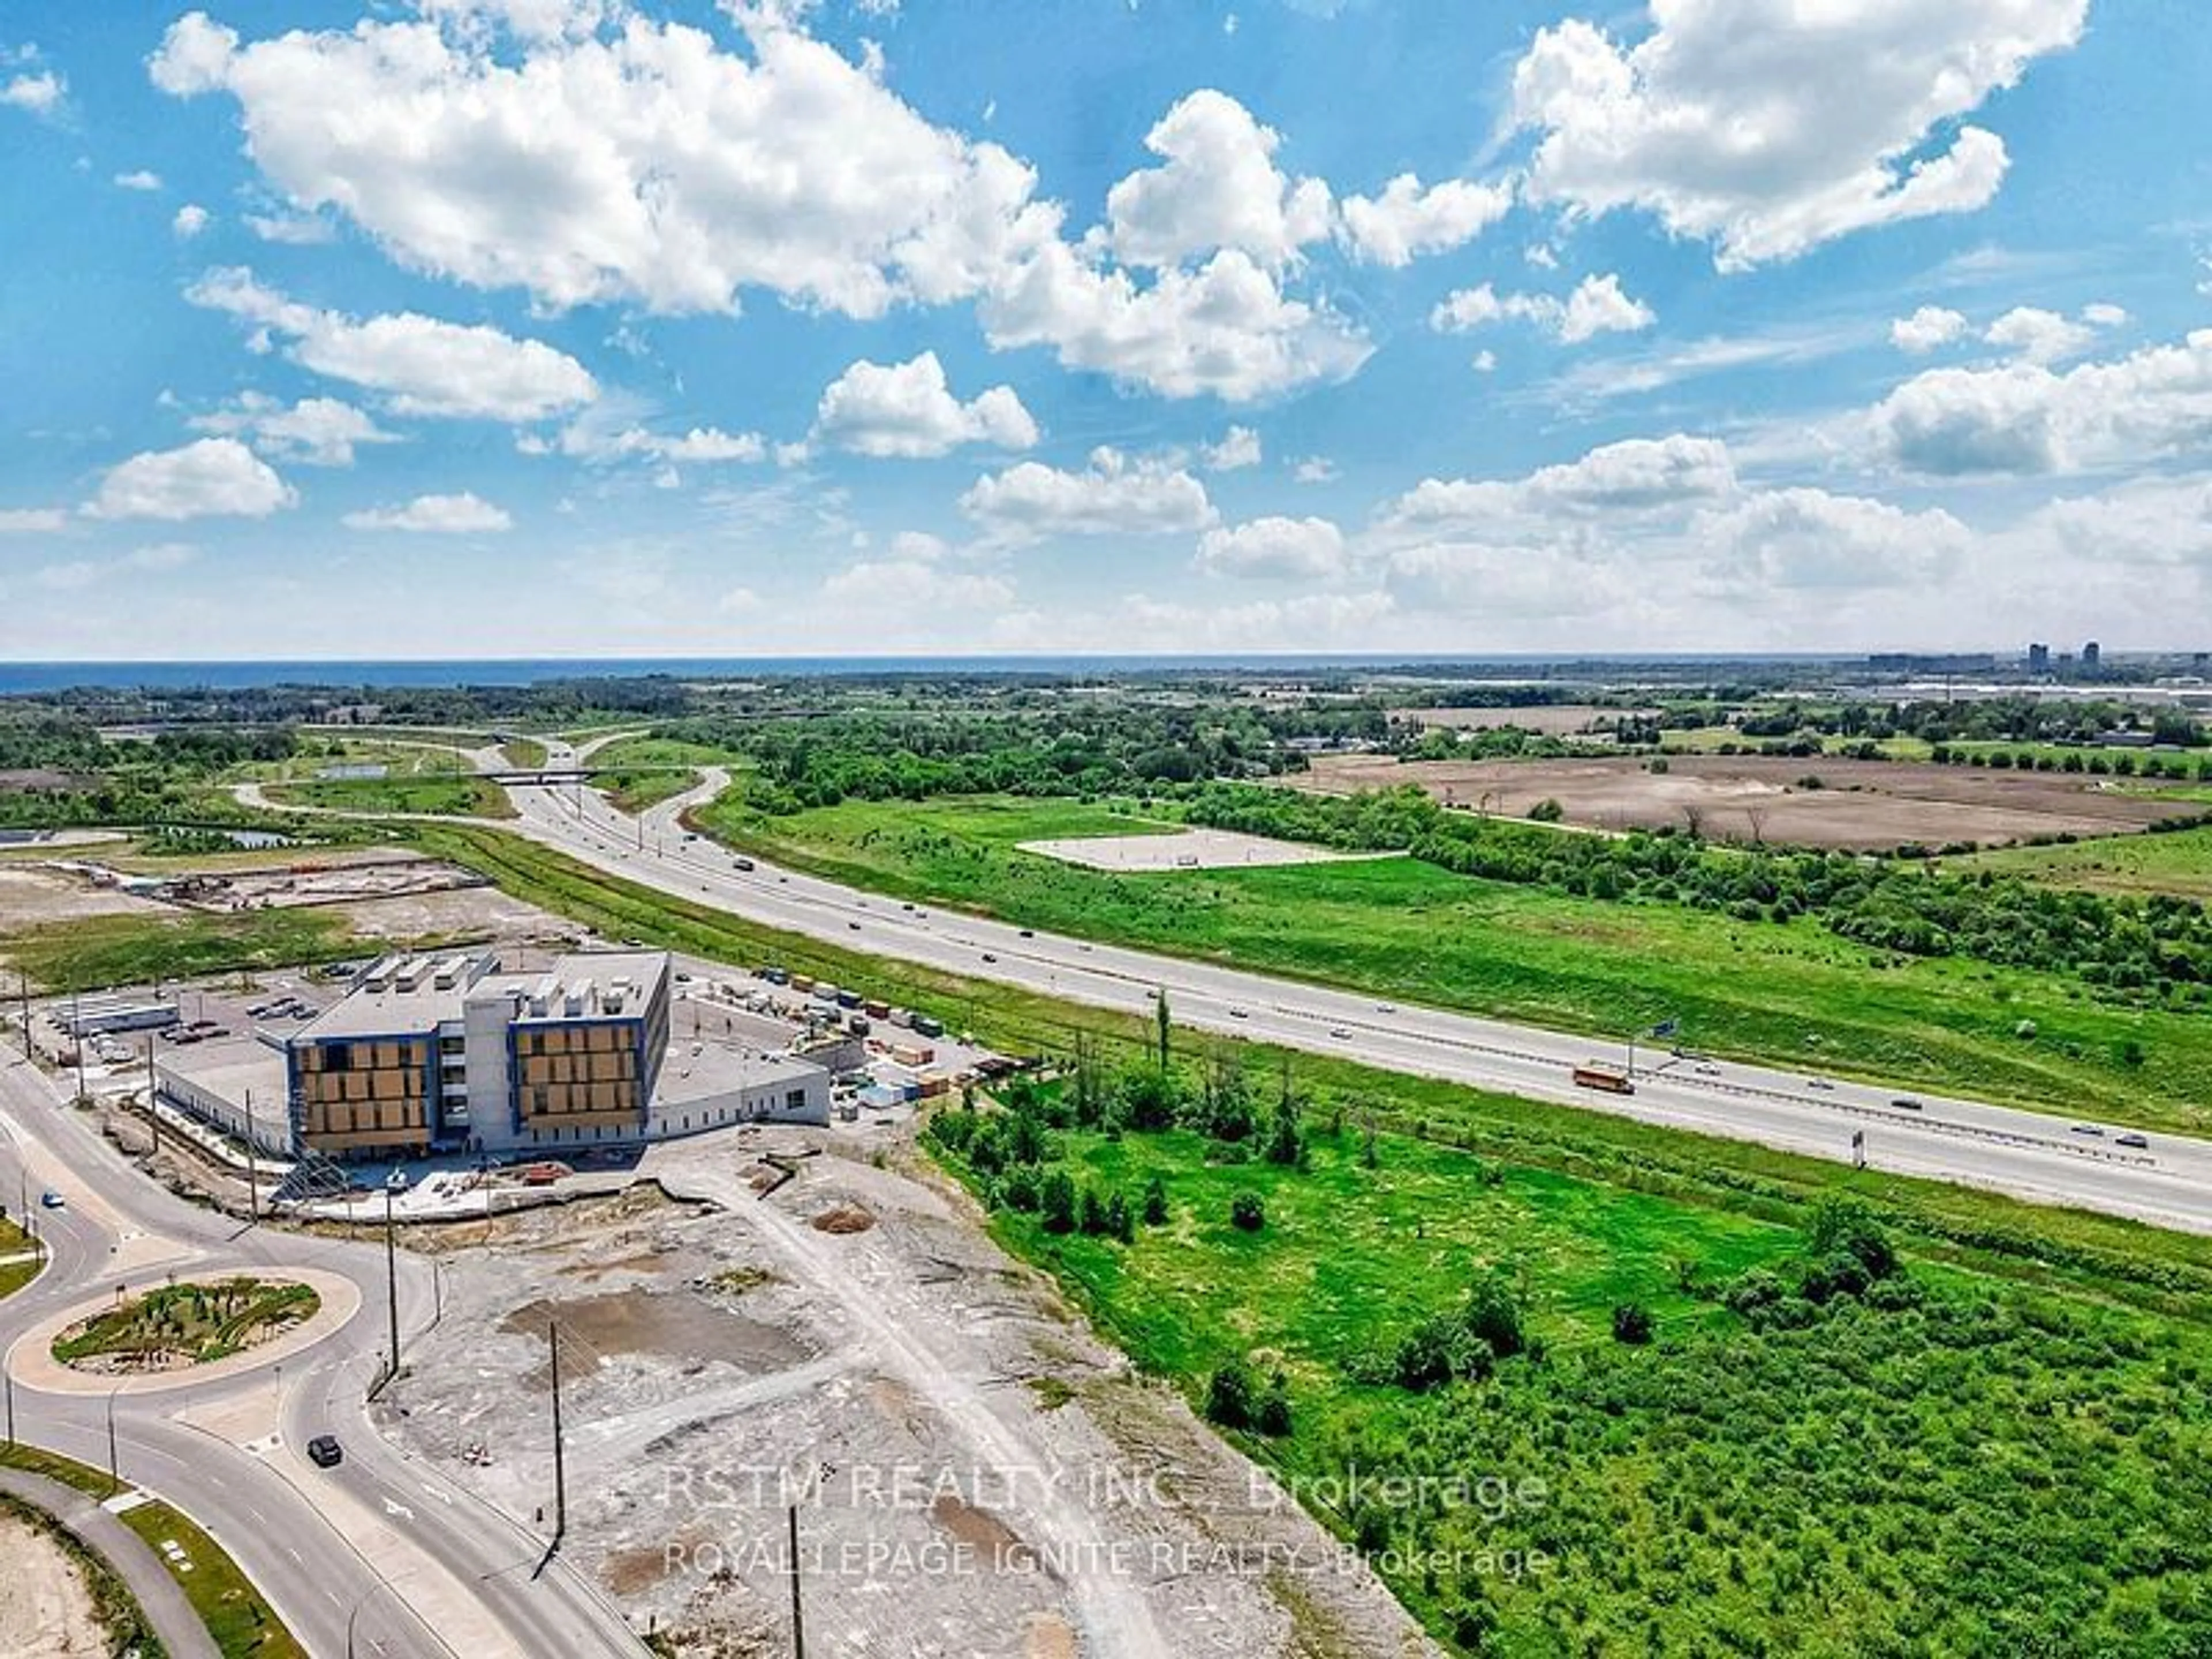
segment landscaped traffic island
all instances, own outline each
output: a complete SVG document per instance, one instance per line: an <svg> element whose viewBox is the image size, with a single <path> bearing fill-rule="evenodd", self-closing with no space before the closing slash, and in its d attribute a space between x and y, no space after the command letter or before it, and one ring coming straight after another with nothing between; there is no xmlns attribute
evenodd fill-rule
<svg viewBox="0 0 2212 1659"><path fill-rule="evenodd" d="M179 1370L221 1360L269 1342L312 1318L322 1304L317 1291L303 1283L240 1276L203 1283L182 1283L161 1285L70 1324L53 1338L52 1358L74 1370L103 1376L130 1376Z"/></svg>

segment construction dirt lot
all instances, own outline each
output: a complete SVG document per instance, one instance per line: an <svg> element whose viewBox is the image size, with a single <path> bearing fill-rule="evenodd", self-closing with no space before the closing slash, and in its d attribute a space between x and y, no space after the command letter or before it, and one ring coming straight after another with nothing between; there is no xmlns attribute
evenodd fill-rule
<svg viewBox="0 0 2212 1659"><path fill-rule="evenodd" d="M1932 848L1956 845L2000 846L2060 834L2085 837L2133 833L2161 820L2199 814L2203 803L2112 788L2106 780L2074 775L2008 772L1897 762L1780 757L1673 757L1658 774L1639 759L1401 763L1382 756L1325 756L1315 757L1310 771L1285 778L1286 787L1334 795L1409 785L1422 787L1446 805L1516 819L1547 799L1559 801L1566 823L1595 830L1692 829L1708 839L1844 849L1887 850L1911 843Z"/></svg>
<svg viewBox="0 0 2212 1659"><path fill-rule="evenodd" d="M758 1154L830 1146L819 1132L759 1128L698 1139L647 1156L655 1187L421 1236L446 1257L444 1317L378 1406L386 1433L523 1522L552 1505L550 1331L559 1328L568 1500L565 1553L672 1654L779 1656L792 1651L786 1506L797 1504L807 1652L847 1659L1188 1659L1192 1656L1398 1656L1435 1652L1377 1582L1164 1388L1138 1378L1059 1304L1048 1285L991 1243L959 1195L830 1150L790 1158L799 1174L763 1197L775 1176Z"/></svg>
<svg viewBox="0 0 2212 1659"><path fill-rule="evenodd" d="M112 1651L113 1644L100 1618L94 1599L69 1551L46 1531L12 1513L0 1510L0 1652L15 1659L87 1659Z"/></svg>

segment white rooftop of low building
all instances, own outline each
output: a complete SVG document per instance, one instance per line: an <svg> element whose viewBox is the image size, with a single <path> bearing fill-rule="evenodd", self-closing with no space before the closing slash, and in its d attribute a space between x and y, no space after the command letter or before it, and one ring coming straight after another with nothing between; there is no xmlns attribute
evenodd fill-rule
<svg viewBox="0 0 2212 1659"><path fill-rule="evenodd" d="M238 1036L180 1048L156 1048L156 1077L183 1079L227 1101L243 1105L250 1091L255 1119L281 1120L287 1114L289 1080L284 1052L250 1036Z"/></svg>
<svg viewBox="0 0 2212 1659"><path fill-rule="evenodd" d="M297 1032L301 1040L320 1041L390 1037L426 1033L446 1023L459 1021L471 989L496 959L483 952L451 951L415 955L394 953L371 965L348 994Z"/></svg>
<svg viewBox="0 0 2212 1659"><path fill-rule="evenodd" d="M517 1023L559 1022L585 1018L638 1018L650 1004L670 973L670 957L666 952L649 951L609 951L567 953L560 957L531 986L526 1003L517 1012Z"/></svg>
<svg viewBox="0 0 2212 1659"><path fill-rule="evenodd" d="M746 1089L800 1085L811 1079L826 1075L822 1067L789 1054L706 1041L671 1041L654 1091L654 1109L660 1111L693 1101L713 1099Z"/></svg>

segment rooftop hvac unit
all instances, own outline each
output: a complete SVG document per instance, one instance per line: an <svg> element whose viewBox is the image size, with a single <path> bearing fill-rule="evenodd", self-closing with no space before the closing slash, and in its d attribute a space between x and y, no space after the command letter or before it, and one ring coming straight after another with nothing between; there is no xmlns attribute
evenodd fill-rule
<svg viewBox="0 0 2212 1659"><path fill-rule="evenodd" d="M579 1016L586 1012L592 1002L592 981L587 978L574 982L568 987L565 1000L566 1012L570 1018Z"/></svg>

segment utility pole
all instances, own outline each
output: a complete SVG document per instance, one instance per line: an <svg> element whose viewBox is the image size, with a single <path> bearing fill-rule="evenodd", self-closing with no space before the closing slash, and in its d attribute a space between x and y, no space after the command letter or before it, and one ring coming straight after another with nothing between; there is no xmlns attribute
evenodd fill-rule
<svg viewBox="0 0 2212 1659"><path fill-rule="evenodd" d="M27 1062L34 1057L33 1046L29 990L27 973L18 970L18 982L21 1040L25 1057Z"/></svg>
<svg viewBox="0 0 2212 1659"><path fill-rule="evenodd" d="M155 1038L149 1030L145 1043L147 1101L147 1111L152 1140L151 1153L157 1157L161 1149L161 1137L158 1113L158 1091L156 1077Z"/></svg>
<svg viewBox="0 0 2212 1659"><path fill-rule="evenodd" d="M245 1092L246 1117L244 1141L248 1172L249 1219L255 1222L258 1220L258 1171L256 1161L256 1121L253 1113L252 1091L249 1088Z"/></svg>
<svg viewBox="0 0 2212 1659"><path fill-rule="evenodd" d="M106 1419L109 1466L111 1479L111 1493L120 1491L119 1464L114 1410L116 1399L121 1389L118 1386L107 1394Z"/></svg>
<svg viewBox="0 0 2212 1659"><path fill-rule="evenodd" d="M6 1443L11 1449L15 1444L12 1375L0 1370L0 1389L4 1389L5 1410Z"/></svg>
<svg viewBox="0 0 2212 1659"><path fill-rule="evenodd" d="M400 1351L397 1306L396 1271L396 1251L393 1227L393 1192L388 1182L386 1188L385 1243L387 1264L387 1284L390 1340L390 1375L396 1381L400 1367Z"/></svg>
<svg viewBox="0 0 2212 1659"><path fill-rule="evenodd" d="M80 993L72 991L72 1036L76 1061L77 1101L81 1103L88 1097L85 1066L83 1033L82 1024Z"/></svg>
<svg viewBox="0 0 2212 1659"><path fill-rule="evenodd" d="M793 1650L795 1659L805 1659L805 1644L799 1550L798 1506L795 1501L787 1506L789 1582L793 1632Z"/></svg>
<svg viewBox="0 0 2212 1659"><path fill-rule="evenodd" d="M549 1321L552 1408L553 1455L556 1487L555 1529L551 1546L556 1549L565 1534L566 1516L564 1454L560 1386L560 1370L557 1324Z"/></svg>

